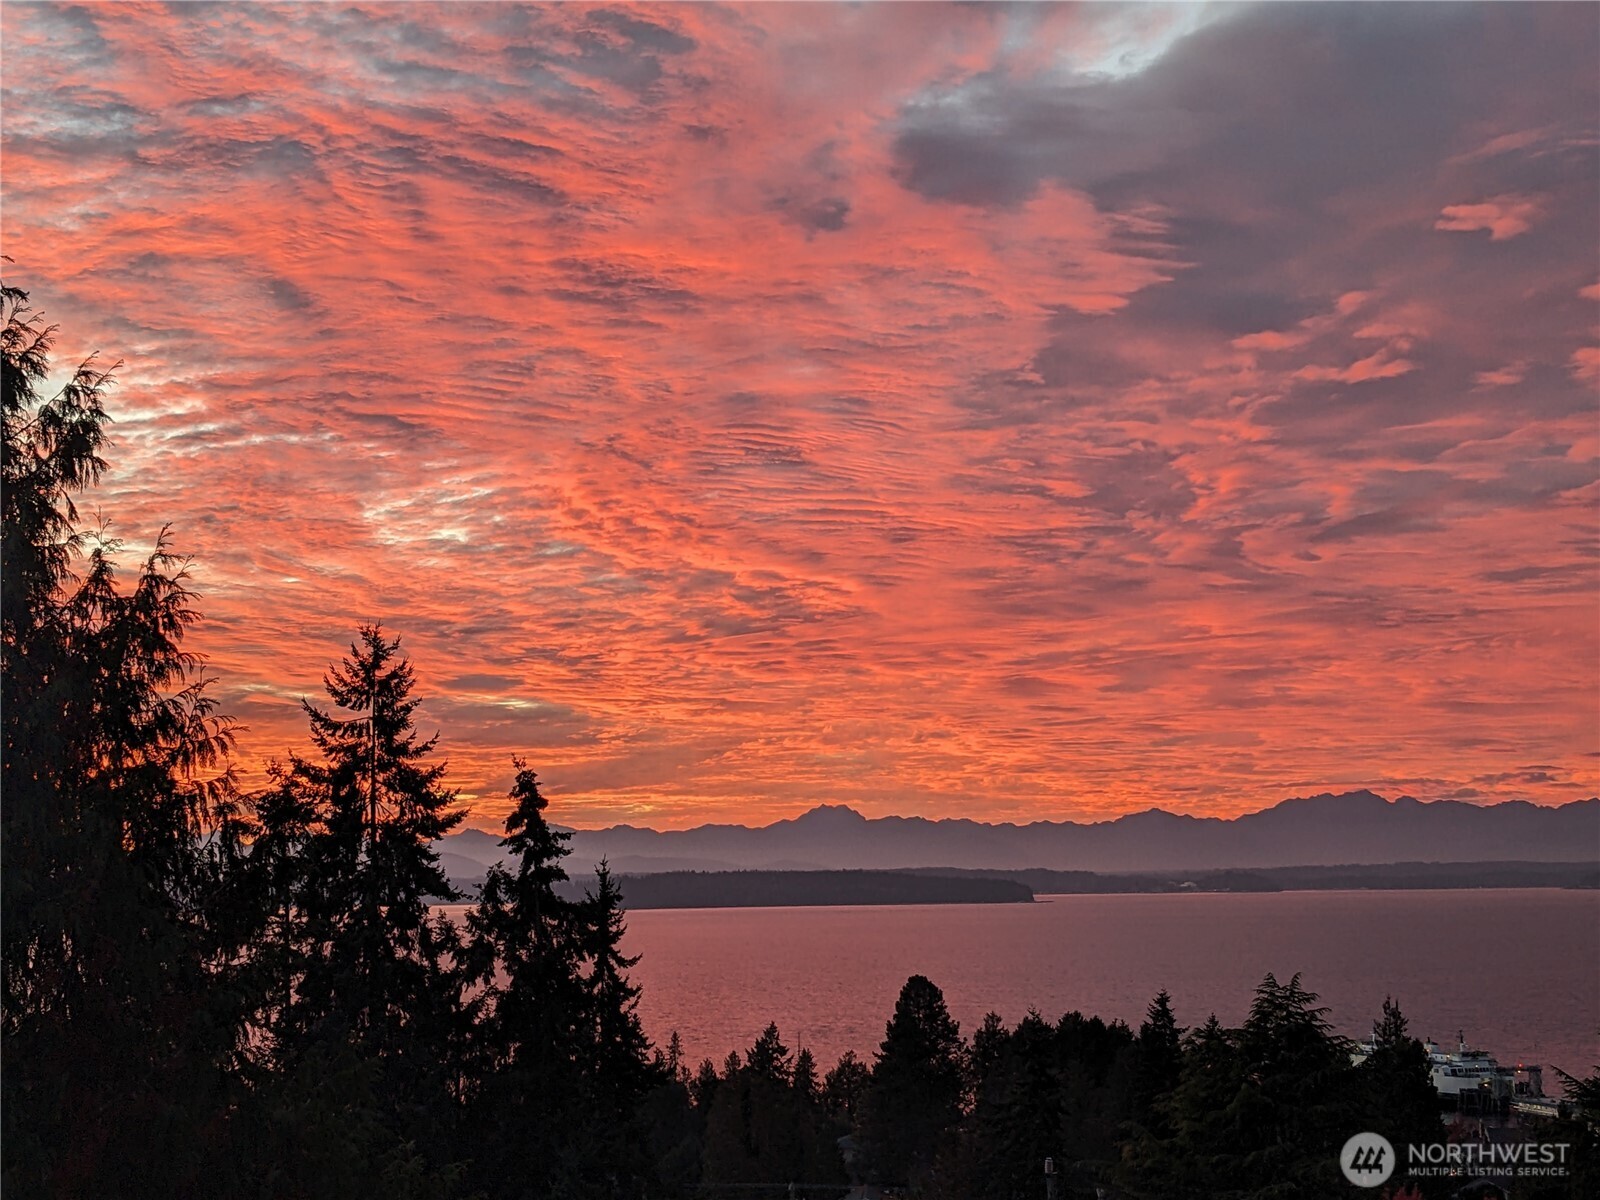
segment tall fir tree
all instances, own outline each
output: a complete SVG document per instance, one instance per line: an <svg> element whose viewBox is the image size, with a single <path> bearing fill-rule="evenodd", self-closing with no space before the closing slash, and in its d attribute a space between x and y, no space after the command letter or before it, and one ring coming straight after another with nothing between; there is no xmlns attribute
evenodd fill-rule
<svg viewBox="0 0 1600 1200"><path fill-rule="evenodd" d="M686 1086L690 1078L679 1032L675 1028L670 1035L667 1048L663 1056L662 1065L670 1076Z"/></svg>
<svg viewBox="0 0 1600 1200"><path fill-rule="evenodd" d="M478 1000L478 1093L469 1116L477 1178L490 1188L509 1173L521 1176L536 1194L579 1196L589 1183L590 1169L583 1143L588 1101L584 1082L586 1005L578 908L556 891L565 880L566 834L550 827L537 773L516 759L511 807L501 844L511 861L491 866L467 922L475 982L484 989Z"/></svg>
<svg viewBox="0 0 1600 1200"><path fill-rule="evenodd" d="M1385 997L1380 1018L1373 1023L1372 1051L1363 1061L1356 1073L1363 1092L1362 1108L1365 1123L1362 1127L1382 1134L1403 1153L1405 1145L1443 1140L1444 1129L1438 1095L1433 1085L1427 1051L1420 1041L1410 1035L1407 1021L1398 1003L1391 997ZM1423 1190L1437 1195L1447 1191L1436 1181L1426 1181Z"/></svg>
<svg viewBox="0 0 1600 1200"><path fill-rule="evenodd" d="M429 761L437 739L421 739L414 729L413 669L399 653L399 639L386 639L377 626L363 626L347 657L324 676L329 697L349 716L337 716L304 702L319 761L293 760L291 785L321 818L306 845L305 912L310 951L283 1029L291 1047L348 1045L381 1065L381 1090L392 1098L396 1132L424 1143L437 1143L452 1124L463 1083L460 1056L464 1037L460 937L444 915L430 915L430 903L457 898L431 845L464 819L442 782L445 764Z"/></svg>
<svg viewBox="0 0 1600 1200"><path fill-rule="evenodd" d="M1136 1068L1134 1088L1134 1120L1161 1136L1168 1134L1167 1114L1159 1102L1176 1088L1181 1073L1183 1028L1178 1025L1172 1009L1170 994L1163 988L1148 1006L1145 1020L1138 1030Z"/></svg>
<svg viewBox="0 0 1600 1200"><path fill-rule="evenodd" d="M583 899L583 949L589 966L588 985L591 1068L603 1114L622 1121L646 1089L661 1081L651 1067L650 1046L637 1012L640 989L627 975L640 957L623 953L622 942L626 932L622 892L605 859L596 865L596 883Z"/></svg>
<svg viewBox="0 0 1600 1200"><path fill-rule="evenodd" d="M1316 995L1303 987L1299 973L1283 984L1269 973L1260 984L1238 1040L1243 1069L1242 1087L1233 1107L1237 1122L1229 1182L1241 1194L1268 1200L1314 1194L1337 1194L1343 1182L1336 1162L1340 1147L1364 1118L1348 1040L1333 1033Z"/></svg>
<svg viewBox="0 0 1600 1200"><path fill-rule="evenodd" d="M941 1137L961 1119L965 1077L964 1050L957 1023L950 1016L940 989L924 976L911 976L902 988L873 1068L871 1085L865 1098L864 1131L869 1157L883 1184L904 1186L921 1178L931 1168Z"/></svg>
<svg viewBox="0 0 1600 1200"><path fill-rule="evenodd" d="M808 1105L816 1104L820 1099L820 1084L815 1057L808 1047L802 1047L796 1055L790 1083L796 1094Z"/></svg>
<svg viewBox="0 0 1600 1200"><path fill-rule="evenodd" d="M767 1025L746 1055L746 1069L782 1084L790 1084L793 1072L793 1057L782 1042L776 1022Z"/></svg>
<svg viewBox="0 0 1600 1200"><path fill-rule="evenodd" d="M1062 1109L1060 1066L1052 1027L1035 1011L1030 1011L1010 1035L998 1065L990 1072L974 1118L982 1152L977 1158L981 1168L973 1191L986 1197L1025 1194L1036 1182L1045 1157L1061 1158L1060 1140Z"/></svg>
<svg viewBox="0 0 1600 1200"><path fill-rule="evenodd" d="M511 855L510 864L492 866L468 919L468 951L480 1050L473 1073L481 1081L469 1111L477 1183L491 1194L504 1193L509 1179L551 1198L602 1195L619 1186L634 1191L651 1172L641 1106L647 1095L673 1081L665 1063L652 1054L637 1014L638 987L627 976L637 959L621 950L625 929L621 891L604 863L598 867L595 887L576 903L561 896L568 835L550 826L536 774L518 759L502 847Z"/></svg>
<svg viewBox="0 0 1600 1200"><path fill-rule="evenodd" d="M539 788L537 774L516 758L511 809L500 846L511 856L511 867L499 862L491 866L467 920L473 983L481 988L482 1041L491 1071L554 1056L576 1063L584 996L578 980L582 952L576 906L558 893L557 886L569 880L563 864L570 835L552 828L543 814L548 804Z"/></svg>
<svg viewBox="0 0 1600 1200"><path fill-rule="evenodd" d="M691 1101L702 1120L709 1111L717 1090L722 1081L711 1058L705 1058L701 1062L688 1085Z"/></svg>
<svg viewBox="0 0 1600 1200"><path fill-rule="evenodd" d="M492 865L467 920L472 983L481 990L476 1001L477 1045L473 1072L479 1081L467 1116L477 1182L494 1195L508 1179L519 1179L538 1195L581 1195L591 1176L581 1138L590 1100L583 1079L588 998L581 974L583 951L578 908L556 891L568 878L563 865L569 835L552 828L544 815L547 807L536 773L514 759L515 777L502 845L511 861Z"/></svg>
<svg viewBox="0 0 1600 1200"><path fill-rule="evenodd" d="M1178 1085L1156 1104L1157 1120L1134 1128L1122 1145L1116 1178L1120 1190L1136 1200L1202 1200L1220 1192L1230 1149L1232 1106L1240 1091L1242 1074L1235 1032L1224 1028L1214 1013L1184 1038Z"/></svg>
<svg viewBox="0 0 1600 1200"><path fill-rule="evenodd" d="M83 536L74 499L101 477L108 419L101 402L111 375L85 361L54 396L41 397L56 331L32 311L26 291L0 284L0 399L3 551L0 555L0 697L6 793L0 823L3 845L3 1001L0 1005L5 1192L21 1195L198 1195L217 1166L232 1104L228 1070L239 1047L243 1020L232 988L219 987L235 958L210 907L225 853L205 836L235 803L226 760L232 727L214 711L198 658L181 645L195 615L184 563L170 551L166 531L129 585L117 580L117 542Z"/></svg>
<svg viewBox="0 0 1600 1200"><path fill-rule="evenodd" d="M244 965L255 1001L253 1049L256 1059L269 1071L285 1067L293 1048L283 1043L311 953L308 883L308 852L325 816L289 770L275 762L268 766L272 785L252 797L245 836L250 842L238 885L245 895L247 942L253 948Z"/></svg>
<svg viewBox="0 0 1600 1200"><path fill-rule="evenodd" d="M855 1126L863 1110L864 1101L871 1084L871 1072L869 1067L858 1059L853 1051L846 1050L833 1068L827 1074L822 1085L822 1100L827 1113L849 1129Z"/></svg>

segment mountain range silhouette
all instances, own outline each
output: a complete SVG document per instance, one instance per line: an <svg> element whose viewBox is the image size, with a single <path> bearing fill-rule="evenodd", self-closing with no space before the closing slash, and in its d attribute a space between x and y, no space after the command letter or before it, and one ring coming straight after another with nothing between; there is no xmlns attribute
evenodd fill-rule
<svg viewBox="0 0 1600 1200"><path fill-rule="evenodd" d="M1231 818L1195 817L1154 808L1102 822L1042 821L1023 824L892 816L871 819L844 805L820 805L801 815L760 827L713 823L686 830L662 831L626 825L572 832L570 869L583 870L605 857L615 871L632 874L685 870L954 868L1075 870L1121 872L1422 862L1600 862L1600 797L1549 807L1518 800L1483 806L1456 801L1423 802L1405 795L1395 800L1364 790L1287 799L1262 811ZM469 829L435 844L452 878L472 878L501 856L498 836Z"/></svg>

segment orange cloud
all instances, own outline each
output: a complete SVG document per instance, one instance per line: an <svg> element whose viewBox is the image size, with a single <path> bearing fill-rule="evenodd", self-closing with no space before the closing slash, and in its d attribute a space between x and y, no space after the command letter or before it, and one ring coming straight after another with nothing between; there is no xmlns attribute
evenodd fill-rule
<svg viewBox="0 0 1600 1200"><path fill-rule="evenodd" d="M484 825L502 810L513 752L535 763L565 822L771 820L828 799L880 814L1097 817L1149 806L1225 813L1332 786L1561 801L1595 789L1592 396L1591 316L1573 301L1594 279L1593 154L1552 145L1536 170L1512 147L1469 158L1515 91L1521 128L1561 128L1565 91L1518 92L1482 58L1471 21L1446 21L1418 51L1409 110L1367 85L1386 16L1356 27L1332 5L1221 14L1193 38L1165 19L993 6L381 6L7 6L6 235L18 278L62 329L62 363L97 349L122 358L112 470L94 501L135 541L170 521L196 560L203 650L245 735L243 777L305 742L299 705L362 620L402 633L461 795ZM1593 70L1556 12L1505 62L1547 61L1581 87ZM1498 199L1444 210L1439 228L1488 229L1505 253L1427 229L1446 165L1452 194ZM1559 767L1538 785L1506 773L1522 761Z"/></svg>

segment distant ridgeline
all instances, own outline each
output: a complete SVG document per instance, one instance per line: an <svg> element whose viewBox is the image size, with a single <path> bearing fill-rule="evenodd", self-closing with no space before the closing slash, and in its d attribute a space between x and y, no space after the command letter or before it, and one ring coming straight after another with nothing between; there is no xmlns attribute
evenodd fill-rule
<svg viewBox="0 0 1600 1200"><path fill-rule="evenodd" d="M1255 893L1312 890L1445 890L1483 888L1600 888L1600 865L1557 863L1497 863L1406 863L1360 866L1222 870L1181 876L1168 874L1105 874L1043 870L987 871L952 868L911 868L888 871L675 871L613 877L628 909L924 904L1026 903L1041 894ZM594 875L580 875L556 887L567 899L577 900L596 886ZM457 888L472 894L482 880L481 876L453 878Z"/></svg>
<svg viewBox="0 0 1600 1200"><path fill-rule="evenodd" d="M1237 869L1175 874L1104 874L1039 870L966 872L942 867L939 872L961 877L1002 878L1025 883L1035 894L1079 894L1203 892L1270 892L1312 890L1445 890L1483 888L1600 888L1600 864L1525 862L1477 862L1455 863L1413 862L1371 865Z"/></svg>

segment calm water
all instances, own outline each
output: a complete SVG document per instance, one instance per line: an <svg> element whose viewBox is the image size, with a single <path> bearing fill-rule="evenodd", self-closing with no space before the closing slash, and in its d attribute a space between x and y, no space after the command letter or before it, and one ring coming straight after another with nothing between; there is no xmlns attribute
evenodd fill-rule
<svg viewBox="0 0 1600 1200"><path fill-rule="evenodd" d="M1415 1034L1449 1043L1459 1028L1503 1063L1538 1062L1586 1075L1600 1059L1600 892L1529 890L1440 892L1321 892L1043 897L1036 904L638 911L629 914L628 950L643 956L633 975L645 988L640 1011L648 1032L662 1046L676 1029L692 1062L750 1046L768 1020L776 1020L790 1049L808 1044L826 1070L846 1048L866 1058L877 1047L902 982L917 972L937 982L966 1035L991 1008L1012 1024L1033 1006L1050 1019L1072 1009L1138 1024L1152 995L1167 987L1181 1023L1193 1026L1214 1010L1225 1025L1242 1022L1254 987L1268 970L1285 979L1299 970L1343 1034L1365 1034L1388 993L1398 998Z"/></svg>

